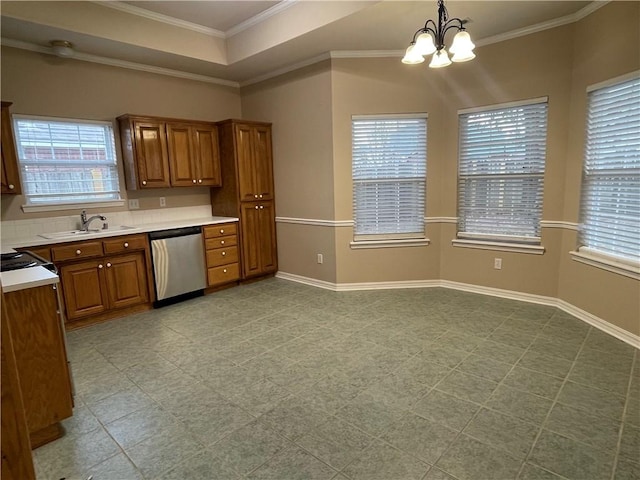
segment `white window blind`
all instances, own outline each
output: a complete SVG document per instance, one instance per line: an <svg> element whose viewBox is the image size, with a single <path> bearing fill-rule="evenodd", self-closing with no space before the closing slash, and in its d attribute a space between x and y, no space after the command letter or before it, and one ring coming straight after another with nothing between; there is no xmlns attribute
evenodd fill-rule
<svg viewBox="0 0 640 480"><path fill-rule="evenodd" d="M459 227L458 237L462 238L536 244L540 244L540 225L543 197L543 181L545 166L547 122L547 99L536 102L460 114L458 205Z"/></svg>
<svg viewBox="0 0 640 480"><path fill-rule="evenodd" d="M581 244L596 251L637 261L640 260L640 77L591 91L588 98L587 130L581 206Z"/></svg>
<svg viewBox="0 0 640 480"><path fill-rule="evenodd" d="M14 115L15 134L24 192L28 205L45 205L116 200L120 199L120 192L117 168L113 130L110 123L22 116Z"/></svg>
<svg viewBox="0 0 640 480"><path fill-rule="evenodd" d="M354 117L352 121L352 152L354 193L353 200L355 227L355 239L420 237L424 237L424 228L426 172L427 124L426 114L416 115L373 116Z"/></svg>

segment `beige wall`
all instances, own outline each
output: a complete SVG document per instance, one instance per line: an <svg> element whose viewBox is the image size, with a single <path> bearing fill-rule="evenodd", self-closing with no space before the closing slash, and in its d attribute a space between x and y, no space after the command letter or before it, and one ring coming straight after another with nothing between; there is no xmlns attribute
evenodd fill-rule
<svg viewBox="0 0 640 480"><path fill-rule="evenodd" d="M245 118L272 122L275 188L276 192L276 217L321 220L334 220L334 194L331 116L331 75L329 62L321 62L285 76L242 89L242 111ZM279 270L334 283L336 278L335 232L331 227L279 222L277 226ZM324 264L318 264L316 256L320 253L324 255Z"/></svg>
<svg viewBox="0 0 640 480"><path fill-rule="evenodd" d="M585 120L587 104L587 87L619 76L640 69L640 2L612 2L575 25L573 66L571 88L570 116L568 123L568 150L566 160L564 220L577 223L579 219L580 182L582 174L583 148L585 140ZM559 273L558 297L574 305L635 334L640 336L640 285L637 280L579 263L572 259L568 253L578 247L578 234L567 229L564 233Z"/></svg>
<svg viewBox="0 0 640 480"><path fill-rule="evenodd" d="M240 90L205 83L79 61L62 59L47 55L2 46L2 100L13 102L11 113L28 114L108 121L114 121L117 116L127 113L214 121L241 116ZM159 208L159 197L166 197L167 207L180 207L209 204L210 200L208 188L175 188L125 192L126 197L140 199L140 209ZM17 220L60 215L61 212L24 214L20 208L24 201L24 196L3 195L1 203L1 220ZM119 164L121 187L125 186L121 160ZM98 209L102 212L126 210L126 206L121 208ZM119 152L119 141L116 130L117 151ZM72 215L72 210L61 213Z"/></svg>

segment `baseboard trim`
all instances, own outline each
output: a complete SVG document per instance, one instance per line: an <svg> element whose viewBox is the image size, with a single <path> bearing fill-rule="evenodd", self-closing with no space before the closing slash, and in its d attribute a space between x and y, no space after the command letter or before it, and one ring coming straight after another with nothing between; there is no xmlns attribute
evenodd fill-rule
<svg viewBox="0 0 640 480"><path fill-rule="evenodd" d="M556 307L563 311L640 350L640 336L631 333L567 302L558 298L476 285L444 280L397 281L387 282L343 283L339 284L280 271L275 276L279 278L338 292L344 291L375 290L410 288L423 288L442 287L490 296Z"/></svg>

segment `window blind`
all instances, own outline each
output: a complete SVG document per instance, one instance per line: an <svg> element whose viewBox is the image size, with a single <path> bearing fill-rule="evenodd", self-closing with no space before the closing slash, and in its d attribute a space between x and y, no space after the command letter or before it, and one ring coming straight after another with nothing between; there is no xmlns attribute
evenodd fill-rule
<svg viewBox="0 0 640 480"><path fill-rule="evenodd" d="M426 114L418 115L355 117L352 122L352 162L354 191L353 200L355 231L355 239L382 237L384 238L419 237L424 236L424 227L426 175L427 121Z"/></svg>
<svg viewBox="0 0 640 480"><path fill-rule="evenodd" d="M88 122L57 119L46 119L22 116L14 116L14 122L18 155L24 191L28 204L58 204L80 202L103 201L120 199L119 185L113 132L111 124L104 122Z"/></svg>
<svg viewBox="0 0 640 480"><path fill-rule="evenodd" d="M581 244L594 250L638 261L640 257L640 77L589 92L588 103L585 156L581 204Z"/></svg>
<svg viewBox="0 0 640 480"><path fill-rule="evenodd" d="M546 152L547 100L539 102L460 114L458 202L459 237L525 243L539 243L543 195L543 182Z"/></svg>

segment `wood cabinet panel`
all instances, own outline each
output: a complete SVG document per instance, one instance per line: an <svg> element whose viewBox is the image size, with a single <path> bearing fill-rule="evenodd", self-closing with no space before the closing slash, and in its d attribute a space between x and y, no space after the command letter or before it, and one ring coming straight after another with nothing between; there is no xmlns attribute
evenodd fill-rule
<svg viewBox="0 0 640 480"><path fill-rule="evenodd" d="M275 214L274 209L273 202L262 202L259 206L259 213L258 220L260 256L260 267L262 273L271 273L276 271L277 267L276 236Z"/></svg>
<svg viewBox="0 0 640 480"><path fill-rule="evenodd" d="M21 194L22 192L20 180L18 163L12 122L9 109L11 102L1 102L0 132L0 145L1 161L0 165L1 175L1 194Z"/></svg>
<svg viewBox="0 0 640 480"><path fill-rule="evenodd" d="M191 127L185 124L167 124L167 133L169 152L171 186L193 186L196 182L197 175L194 161L193 160L192 137Z"/></svg>
<svg viewBox="0 0 640 480"><path fill-rule="evenodd" d="M108 299L106 295L106 288L104 276L101 272L104 268L104 264L102 259L62 266L59 269L63 287L63 291L66 308L67 319L72 320L105 312L108 308Z"/></svg>
<svg viewBox="0 0 640 480"><path fill-rule="evenodd" d="M93 241L91 242L75 242L75 243L52 247L52 259L54 262L58 262L78 259L82 259L102 256L103 252L102 241Z"/></svg>
<svg viewBox="0 0 640 480"><path fill-rule="evenodd" d="M122 308L147 302L148 301L147 288L147 278L144 257L142 253L135 253L130 255L122 255L108 258L105 264L105 270L107 289L109 300L109 308Z"/></svg>
<svg viewBox="0 0 640 480"><path fill-rule="evenodd" d="M240 124L235 126L236 152L238 168L238 174L239 196L241 201L253 201L257 196L257 192L254 191L254 160L252 142L252 127Z"/></svg>
<svg viewBox="0 0 640 480"><path fill-rule="evenodd" d="M220 237L207 239L205 241L205 248L210 249L233 246L233 245L237 245L238 242L236 235L231 236Z"/></svg>
<svg viewBox="0 0 640 480"><path fill-rule="evenodd" d="M261 240L260 229L260 218L259 205L252 203L245 203L242 205L241 222L242 254L242 262L243 278L259 275L261 273L260 254L261 248L259 244Z"/></svg>
<svg viewBox="0 0 640 480"><path fill-rule="evenodd" d="M147 235L131 235L130 236L115 238L117 239L105 240L103 241L104 253L107 255L120 253L124 253L131 251L143 250L147 248Z"/></svg>
<svg viewBox="0 0 640 480"><path fill-rule="evenodd" d="M206 239L227 236L235 236L237 233L237 223L227 223L225 224L213 225L205 226L203 229L204 236Z"/></svg>
<svg viewBox="0 0 640 480"><path fill-rule="evenodd" d="M253 135L253 151L254 159L253 163L254 175L254 190L258 195L258 199L265 200L273 200L274 196L273 191L273 170L271 138L271 127L258 126L254 128Z"/></svg>
<svg viewBox="0 0 640 480"><path fill-rule="evenodd" d="M235 246L225 248L220 248L206 251L206 258L207 266L219 266L238 262L238 248Z"/></svg>
<svg viewBox="0 0 640 480"><path fill-rule="evenodd" d="M236 262L235 264L233 264L210 268L209 267L207 271L208 281L208 285L211 286L220 285L236 281L240 278L240 273L239 266Z"/></svg>
<svg viewBox="0 0 640 480"><path fill-rule="evenodd" d="M170 187L169 163L167 150L166 129L165 123L161 122L134 122L134 131L135 153L138 175L138 188L149 188Z"/></svg>
<svg viewBox="0 0 640 480"><path fill-rule="evenodd" d="M197 174L198 185L207 186L220 186L222 181L221 178L220 159L217 127L213 125L203 125L192 127L193 151L193 156Z"/></svg>
<svg viewBox="0 0 640 480"><path fill-rule="evenodd" d="M16 357L16 363L23 397L28 428L32 437L40 431L50 428L54 424L72 415L72 404L71 387L61 324L57 311L58 307L56 293L52 285L39 287L4 294Z"/></svg>

